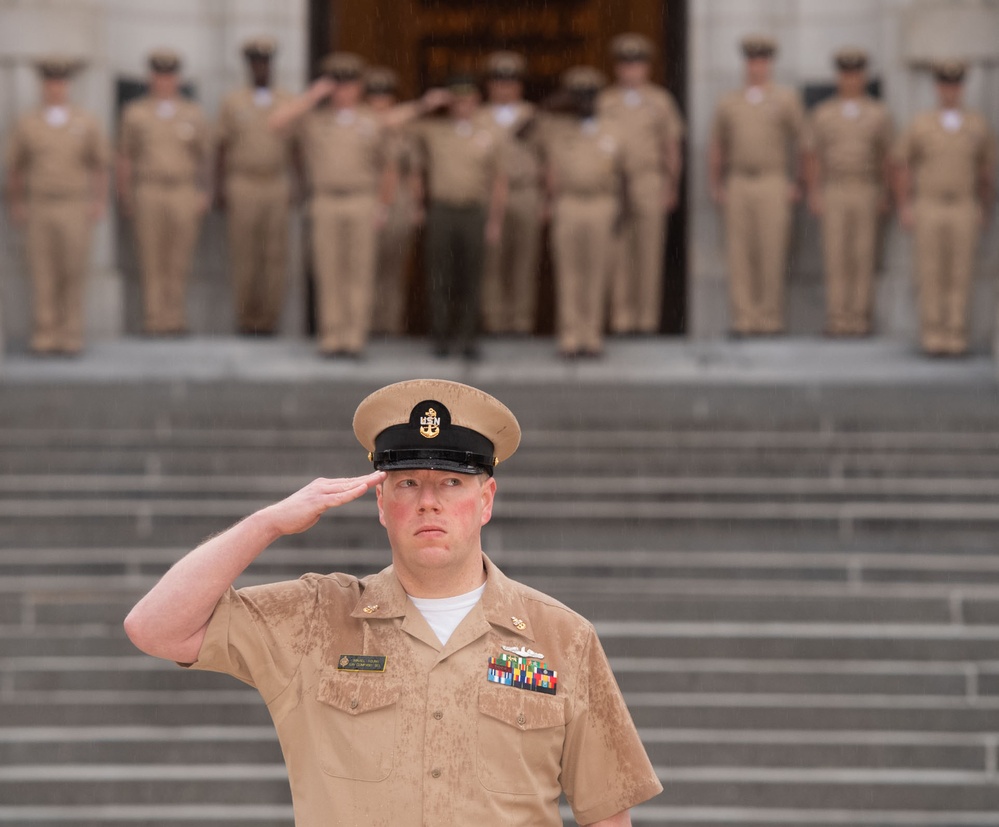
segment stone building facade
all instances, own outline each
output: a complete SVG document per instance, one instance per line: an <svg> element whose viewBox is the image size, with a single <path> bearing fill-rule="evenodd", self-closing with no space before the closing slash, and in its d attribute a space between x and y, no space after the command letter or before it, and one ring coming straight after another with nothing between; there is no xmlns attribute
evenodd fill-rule
<svg viewBox="0 0 999 827"><path fill-rule="evenodd" d="M981 110L999 128L999 0L688 0L687 116L691 127L687 146L689 231L687 332L693 339L723 336L729 326L721 220L708 197L706 167L708 133L716 99L742 80L738 40L747 32L765 32L780 39L776 79L810 95L834 83L831 54L842 45L862 46L873 55L872 75L900 128L919 110L933 105L934 89L926 64L933 57L963 56L972 62L966 85L966 103ZM124 88L144 78L146 52L161 45L177 48L185 59L184 79L213 118L224 92L244 81L239 45L246 36L267 32L281 43L276 80L289 89L301 90L307 76L308 0L0 0L0 134L5 136L17 115L36 103L38 88L31 61L41 54L59 51L88 58L89 68L72 82L76 101L98 113L112 136ZM99 228L87 298L90 338L121 336L138 330L138 282L131 237L113 211ZM885 222L877 296L878 332L902 340L914 340L916 322L910 243L893 217ZM191 285L190 318L194 333L225 333L232 330L221 217L215 213L206 219ZM790 261L790 333L810 336L822 331L822 297L817 223L799 208ZM0 320L7 342L24 344L29 329L28 286L21 240L4 219L0 224ZM999 235L993 222L984 234L974 303L973 337L976 348L985 347L995 327L995 274L999 268ZM298 266L283 331L295 335L304 329L302 268Z"/></svg>
<svg viewBox="0 0 999 827"><path fill-rule="evenodd" d="M797 88L806 97L834 84L833 53L837 48L850 45L865 48L872 57L871 73L900 130L918 111L934 106L935 90L927 64L935 58L957 56L971 61L964 92L966 104L984 112L994 128L999 129L999 5L995 0L838 0L828 3L811 0L691 0L689 12L688 116L690 124L689 153L690 266L688 274L688 334L699 339L724 335L728 325L726 271L721 220L708 195L706 155L714 104L725 91L741 84L742 62L738 44L744 33L763 32L778 38L781 49L775 63L775 80ZM876 304L878 333L914 343L917 323L910 240L892 215L884 222ZM823 292L817 223L802 206L798 208L790 258L788 327L792 334L817 335L823 327ZM973 346L987 347L995 325L995 279L999 266L999 234L994 219L983 235L973 307Z"/></svg>
<svg viewBox="0 0 999 827"><path fill-rule="evenodd" d="M5 0L0 0L0 139L4 140L18 115L38 104L39 86L33 62L37 57L56 52L86 59L88 68L72 80L73 101L98 115L109 135L114 138L122 99L145 80L147 52L159 47L175 48L184 60L183 78L191 93L214 120L224 93L245 81L240 45L247 37L267 33L278 39L280 52L276 68L276 83L300 91L306 71L307 0ZM112 209L98 228L86 298L87 335L90 340L119 336L139 330L139 295L132 234ZM223 219L215 213L205 221L191 283L189 302L191 328L196 333L223 333L232 329L231 307L225 270ZM5 215L0 224L0 328L10 348L24 347L30 329L30 285L24 260L23 241ZM289 301L284 330L290 333L302 330L301 297ZM302 286L296 282L292 291L301 294Z"/></svg>

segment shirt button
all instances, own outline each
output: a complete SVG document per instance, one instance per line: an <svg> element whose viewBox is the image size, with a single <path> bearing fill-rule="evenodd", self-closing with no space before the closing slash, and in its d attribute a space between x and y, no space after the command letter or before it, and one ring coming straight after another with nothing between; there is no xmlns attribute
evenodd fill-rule
<svg viewBox="0 0 999 827"><path fill-rule="evenodd" d="M443 719L443 712L440 710L436 710L433 714L434 719L439 720Z"/></svg>
<svg viewBox="0 0 999 827"><path fill-rule="evenodd" d="M350 702L350 707L351 709L355 709L359 706L359 702L357 698L353 698Z"/></svg>
<svg viewBox="0 0 999 827"><path fill-rule="evenodd" d="M518 724L523 725L526 723L526 719L525 715L521 714L520 714L517 719Z"/></svg>
<svg viewBox="0 0 999 827"><path fill-rule="evenodd" d="M442 773L441 769L437 768L434 768L431 772L432 777L436 779L440 777Z"/></svg>

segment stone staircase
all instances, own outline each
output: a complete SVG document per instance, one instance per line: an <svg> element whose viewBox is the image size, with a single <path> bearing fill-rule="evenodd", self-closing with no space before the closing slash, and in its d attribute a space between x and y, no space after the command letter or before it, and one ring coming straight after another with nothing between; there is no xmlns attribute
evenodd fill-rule
<svg viewBox="0 0 999 827"><path fill-rule="evenodd" d="M633 813L634 824L679 827L738 825L985 827L999 825L999 545L999 399L976 388L650 387L587 384L545 389L510 384L491 388L518 413L525 428L524 448L501 471L497 514L485 533L486 550L506 572L565 601L594 621L667 792ZM314 477L361 473L368 467L348 428L353 407L371 387L360 384L169 383L20 385L0 403L0 824L54 826L291 825L285 769L266 710L255 692L224 676L187 672L137 653L124 637L120 622L134 601L192 544ZM265 582L314 570L376 571L388 561L372 501L342 508L305 535L285 539L253 565L243 582Z"/></svg>

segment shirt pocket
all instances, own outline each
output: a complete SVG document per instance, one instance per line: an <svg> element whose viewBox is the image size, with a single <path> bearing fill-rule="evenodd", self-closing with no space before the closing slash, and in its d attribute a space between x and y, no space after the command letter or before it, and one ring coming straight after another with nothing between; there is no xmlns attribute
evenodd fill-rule
<svg viewBox="0 0 999 827"><path fill-rule="evenodd" d="M324 772L335 777L361 781L382 781L390 775L394 764L398 711L399 687L386 684L384 675L361 676L353 674L335 674L321 678L316 695L319 707L316 724L319 731L319 747L320 763Z"/></svg>
<svg viewBox="0 0 999 827"><path fill-rule="evenodd" d="M478 778L483 787L493 792L528 795L545 794L558 777L565 734L566 716L563 699L514 688L488 685L480 688L478 699L478 731L477 770Z"/></svg>

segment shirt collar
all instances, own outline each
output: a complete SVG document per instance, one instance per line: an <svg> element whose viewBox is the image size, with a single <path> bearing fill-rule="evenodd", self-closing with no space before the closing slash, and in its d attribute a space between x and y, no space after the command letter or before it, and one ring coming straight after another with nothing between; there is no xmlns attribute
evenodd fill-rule
<svg viewBox="0 0 999 827"><path fill-rule="evenodd" d="M494 626L516 634L529 641L535 641L523 596L516 582L506 577L484 553L483 560L486 571L486 586L479 604L485 620ZM363 580L364 589L350 616L361 619L385 619L405 617L412 605L396 575L393 566L389 566L378 573Z"/></svg>

